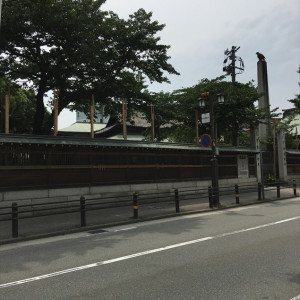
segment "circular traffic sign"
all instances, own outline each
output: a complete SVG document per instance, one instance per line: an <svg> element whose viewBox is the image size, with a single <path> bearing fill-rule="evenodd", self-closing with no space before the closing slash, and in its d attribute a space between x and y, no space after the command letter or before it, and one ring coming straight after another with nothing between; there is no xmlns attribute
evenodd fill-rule
<svg viewBox="0 0 300 300"><path fill-rule="evenodd" d="M203 147L209 147L211 145L212 141L211 137L209 137L211 136L207 134L203 134L201 137L201 143Z"/></svg>

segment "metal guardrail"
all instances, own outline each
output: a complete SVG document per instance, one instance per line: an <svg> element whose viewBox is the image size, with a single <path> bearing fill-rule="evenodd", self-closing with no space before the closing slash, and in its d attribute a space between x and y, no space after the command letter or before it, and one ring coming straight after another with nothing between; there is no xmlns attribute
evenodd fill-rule
<svg viewBox="0 0 300 300"><path fill-rule="evenodd" d="M133 211L133 219L138 219L139 215L139 205L169 202L174 204L176 213L180 213L180 204L185 201L195 200L203 198L208 198L210 208L216 207L216 203L214 203L214 195L217 193L225 195L234 194L236 204L240 204L239 194L249 192L257 192L258 200L264 199L264 193L273 190L277 189L277 198L280 198L280 189L292 187L293 195L296 196L296 181L293 180L292 185L282 182L269 183L264 186L260 183L256 185L237 185L224 187L219 190L214 190L210 187L206 188L196 188L191 189L187 188L164 191L147 192L138 194L136 192L132 195L116 196L116 195L103 198L89 198L87 199L83 196L78 200L60 202L42 203L19 205L15 202L10 206L0 207L0 221L12 221L12 237L18 237L19 225L19 220L47 216L74 213L79 213L80 217L80 223L81 227L86 227L86 212L96 210L120 207L132 207Z"/></svg>

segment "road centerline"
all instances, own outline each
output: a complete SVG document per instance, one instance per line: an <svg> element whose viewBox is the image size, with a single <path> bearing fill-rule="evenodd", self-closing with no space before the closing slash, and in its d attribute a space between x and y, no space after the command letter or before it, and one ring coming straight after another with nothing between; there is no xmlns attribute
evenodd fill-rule
<svg viewBox="0 0 300 300"><path fill-rule="evenodd" d="M97 267L122 261L138 257L156 253L172 249L190 245L206 241L220 238L228 236L246 232L260 229L300 219L300 215L295 217L264 224L257 226L225 233L207 237L197 239L179 243L157 248L127 255L116 258L80 266L59 271L46 274L25 279L6 283L0 284L0 288L5 288L13 286L21 285L27 283L54 277L65 274L79 271Z"/></svg>

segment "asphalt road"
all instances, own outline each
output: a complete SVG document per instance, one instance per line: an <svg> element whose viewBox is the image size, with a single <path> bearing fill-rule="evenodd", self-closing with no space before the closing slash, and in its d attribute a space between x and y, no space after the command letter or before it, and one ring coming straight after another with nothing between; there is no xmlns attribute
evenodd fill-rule
<svg viewBox="0 0 300 300"><path fill-rule="evenodd" d="M256 205L135 224L130 226L108 228L106 232L82 233L0 246L0 299L131 299L290 299L300 296L300 198L289 199Z"/></svg>

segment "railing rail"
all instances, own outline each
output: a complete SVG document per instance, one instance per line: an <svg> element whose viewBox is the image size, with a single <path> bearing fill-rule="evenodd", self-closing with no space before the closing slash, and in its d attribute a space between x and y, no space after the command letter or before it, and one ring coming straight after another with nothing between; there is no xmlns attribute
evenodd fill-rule
<svg viewBox="0 0 300 300"><path fill-rule="evenodd" d="M175 212L180 213L180 206L183 202L204 199L208 199L209 207L214 208L213 195L218 192L221 195L232 195L235 200L236 204L240 204L240 195L252 192L258 192L258 200L262 199L265 193L276 190L277 192L277 198L281 198L281 189L291 188L294 196L296 196L296 182L294 179L292 183L280 182L269 183L262 186L261 182L256 185L247 184L222 187L218 190L214 190L210 187L202 188L190 188L174 189L158 191L148 191L137 193L120 195L113 192L105 197L96 197L94 198L81 196L79 200L48 202L49 203L19 204L15 202L10 206L4 206L0 207L0 222L7 221L12 221L12 237L18 237L19 225L19 220L33 218L74 213L79 213L81 227L86 227L86 212L121 207L133 207L133 218L138 220L139 214L139 207L147 204L162 203L168 203L175 207Z"/></svg>

